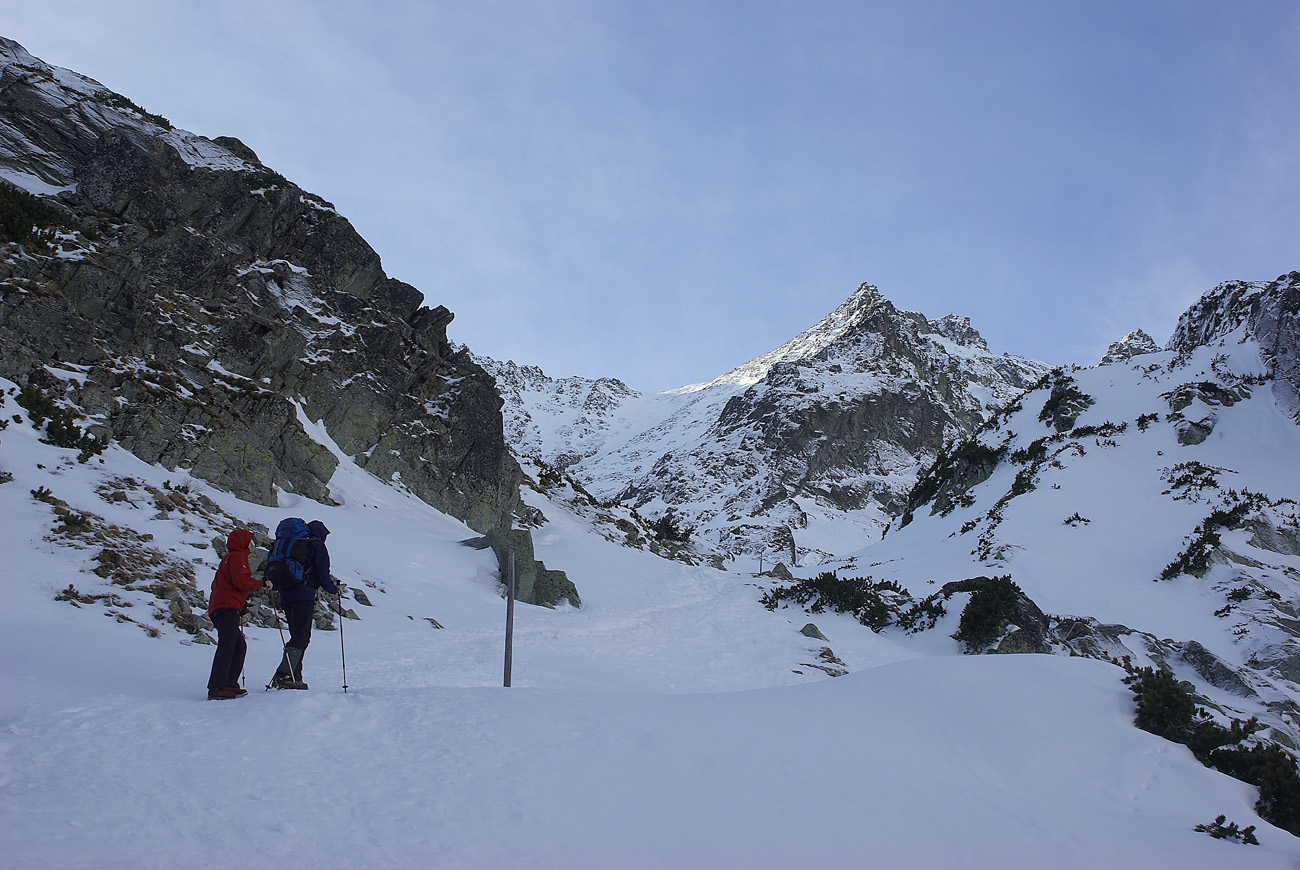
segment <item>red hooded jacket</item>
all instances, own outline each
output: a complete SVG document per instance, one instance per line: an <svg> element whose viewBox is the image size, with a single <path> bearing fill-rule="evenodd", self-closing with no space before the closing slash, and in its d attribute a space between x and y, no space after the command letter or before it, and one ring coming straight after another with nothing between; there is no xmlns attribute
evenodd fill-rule
<svg viewBox="0 0 1300 870"><path fill-rule="evenodd" d="M250 545L253 539L253 533L245 529L236 529L230 533L227 540L228 552L219 565L212 585L208 613L223 608L233 608L242 611L246 605L248 593L262 587L262 581L254 578L248 564Z"/></svg>

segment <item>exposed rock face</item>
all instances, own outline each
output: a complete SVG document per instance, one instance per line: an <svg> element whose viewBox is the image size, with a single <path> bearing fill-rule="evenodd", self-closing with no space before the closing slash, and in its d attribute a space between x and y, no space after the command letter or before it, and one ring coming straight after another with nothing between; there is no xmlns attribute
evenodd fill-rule
<svg viewBox="0 0 1300 870"><path fill-rule="evenodd" d="M680 525L694 529L695 540L731 555L767 551L796 561L807 549L797 539L814 513L873 535L900 511L919 468L930 462L943 445L970 433L993 410L1047 373L1048 365L992 353L967 318L951 315L931 322L918 313L898 311L873 285L864 284L837 310L787 344L710 382L656 395L638 394L616 381L553 380L532 369L483 361L497 378L506 399L507 428L522 450L561 466L595 496L631 506L646 516L670 516Z"/></svg>
<svg viewBox="0 0 1300 870"><path fill-rule="evenodd" d="M47 66L9 39L0 40L0 177L40 195L58 191L52 245L0 244L0 374L68 399L142 460L187 471L245 499L275 505L277 487L323 501L340 452L385 481L391 481L480 531L508 529L519 501L520 471L504 440L499 397L491 378L445 335L453 314L444 307L423 307L419 290L384 275L379 256L329 204L260 164L254 152L234 138L210 140L174 128L84 76Z"/></svg>
<svg viewBox="0 0 1300 870"><path fill-rule="evenodd" d="M251 150L228 138L222 144L161 126L138 112L114 108L123 101L89 80L68 78L7 41L0 43L3 153L10 177L65 188L59 199L67 214L58 244L50 251L6 249L0 272L3 318L0 327L0 372L16 380L54 386L45 366L75 371L69 397L144 460L184 469L242 497L273 505L276 486L322 500L337 459L310 424L322 424L339 449L384 480L398 479L419 496L482 530L510 525L520 477L502 436L498 399L490 378L463 353L451 350L444 329L453 316L445 307L423 308L419 291L384 275L378 256L330 205L261 166Z"/></svg>
<svg viewBox="0 0 1300 870"><path fill-rule="evenodd" d="M1273 376L1273 391L1280 404L1300 422L1300 271L1280 275L1274 282L1225 282L1206 294L1181 317L1167 349L1185 353L1243 327L1248 335L1259 343L1263 360Z"/></svg>
<svg viewBox="0 0 1300 870"><path fill-rule="evenodd" d="M1161 350L1159 346L1150 336L1140 329L1129 333L1117 342L1112 343L1098 364L1103 365L1126 361L1132 357L1157 352Z"/></svg>

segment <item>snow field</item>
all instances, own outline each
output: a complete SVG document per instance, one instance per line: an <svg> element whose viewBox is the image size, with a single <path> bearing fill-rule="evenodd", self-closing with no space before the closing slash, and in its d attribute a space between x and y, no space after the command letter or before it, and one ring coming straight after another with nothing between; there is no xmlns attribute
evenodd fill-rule
<svg viewBox="0 0 1300 870"><path fill-rule="evenodd" d="M500 689L504 609L492 554L459 546L472 531L344 462L331 485L338 506L316 505L286 493L274 510L204 491L232 516L271 525L288 514L326 522L336 577L366 592L374 606L346 601L362 618L345 624L349 693L343 694L338 632L316 631L305 659L309 693L261 691L280 654L276 630L249 628L248 698L220 704L202 700L212 649L164 625L160 638L52 597L70 583L97 592L91 552L45 541L54 515L29 492L43 485L72 506L154 535L152 546L191 554L205 590L217 561L205 542L229 529L197 528L129 503L107 503L94 492L99 482L125 476L157 486L184 476L147 466L115 447L86 465L48 445L23 421L0 433L0 468L16 478L0 487L0 513L7 553L0 569L0 856L13 868L429 866L463 868L897 866L920 867L1290 867L1300 856L1296 839L1254 818L1254 789L1201 767L1186 750L1137 730L1118 668L1093 661L1042 656L972 658L955 655L955 611L937 629L915 638L872 633L846 617L763 610L751 577L680 565L609 544L558 505L542 504L551 522L536 532L538 558L569 571L585 601L582 609L517 607L513 689ZM1191 829L1220 815L1259 827L1260 848L1216 841ZM813 620L854 673L834 680L807 666L823 644L797 632Z"/></svg>

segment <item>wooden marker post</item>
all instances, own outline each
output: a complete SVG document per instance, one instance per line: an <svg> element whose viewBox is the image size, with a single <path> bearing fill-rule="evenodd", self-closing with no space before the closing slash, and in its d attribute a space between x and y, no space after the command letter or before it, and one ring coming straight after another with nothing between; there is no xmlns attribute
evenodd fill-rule
<svg viewBox="0 0 1300 870"><path fill-rule="evenodd" d="M508 554L507 601L504 672L503 687L511 687L512 655L514 611L514 604L516 584L515 567L515 556L513 550Z"/></svg>

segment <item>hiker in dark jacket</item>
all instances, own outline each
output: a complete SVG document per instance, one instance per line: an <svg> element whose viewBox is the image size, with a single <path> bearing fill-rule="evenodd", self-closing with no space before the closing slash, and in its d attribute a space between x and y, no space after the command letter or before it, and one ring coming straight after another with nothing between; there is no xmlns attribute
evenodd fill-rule
<svg viewBox="0 0 1300 870"><path fill-rule="evenodd" d="M208 698L219 700L240 697L248 693L238 685L246 656L247 646L240 623L242 613L246 607L248 593L267 584L253 577L248 564L249 550L254 535L246 529L235 529L227 538L227 553L222 559L211 587L208 612L219 636L208 684Z"/></svg>
<svg viewBox="0 0 1300 870"><path fill-rule="evenodd" d="M330 594L338 594L338 588L330 576L330 562L325 540L330 532L321 521L310 521L307 525L310 536L294 544L290 557L304 566L303 584L279 593L290 634L282 660L272 679L272 685L277 688L308 689L302 674L302 659L310 640L318 587Z"/></svg>

